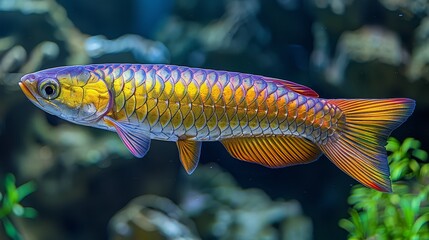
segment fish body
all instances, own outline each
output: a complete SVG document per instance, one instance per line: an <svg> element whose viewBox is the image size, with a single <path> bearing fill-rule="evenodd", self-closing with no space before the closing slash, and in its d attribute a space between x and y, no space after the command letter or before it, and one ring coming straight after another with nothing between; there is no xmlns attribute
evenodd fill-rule
<svg viewBox="0 0 429 240"><path fill-rule="evenodd" d="M384 145L388 135L412 114L415 104L413 100L404 98L384 99L322 99L313 89L291 82L257 75L168 65L120 64L69 66L50 69L26 75L20 81L21 88L28 98L37 106L50 113L72 122L117 132L128 149L137 157L143 157L149 149L151 139L177 142L180 159L188 173L192 173L198 163L202 141L220 141L231 155L236 158L270 167L281 167L311 162L315 160L323 153L342 170L363 184L381 191L391 191L389 172Z"/></svg>
<svg viewBox="0 0 429 240"><path fill-rule="evenodd" d="M150 132L153 139L175 141L179 139L185 139L199 141L218 141L226 138L267 136L272 135L293 135L305 137L315 141L322 142L329 136L328 131L332 134L342 114L339 108L319 98L314 98L317 94L302 86L297 91L301 90L301 94L288 89L287 82L254 75L165 65L92 65L86 69L95 72L99 78L104 79L114 97L112 109L106 115L118 121L124 121L135 124L139 128L143 128ZM308 96L303 95L307 90Z"/></svg>

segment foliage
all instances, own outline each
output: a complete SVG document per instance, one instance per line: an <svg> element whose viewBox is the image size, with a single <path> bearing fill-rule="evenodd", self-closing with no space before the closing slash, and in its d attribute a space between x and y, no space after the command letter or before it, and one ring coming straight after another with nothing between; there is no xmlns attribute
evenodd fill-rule
<svg viewBox="0 0 429 240"><path fill-rule="evenodd" d="M351 218L340 220L339 225L349 232L349 239L378 239L382 240L386 239L429 239L429 203L428 199L429 187L429 163L425 163L428 157L427 152L420 149L420 142L412 138L406 138L402 144L394 138L389 138L386 148L389 152L392 152L388 158L390 167L393 191L393 193L384 193L358 185L353 188L348 201L352 206L349 212Z"/></svg>
<svg viewBox="0 0 429 240"><path fill-rule="evenodd" d="M1 203L0 210L0 220L2 223L5 231L8 236L12 239L17 240L22 238L19 232L16 227L13 223L12 219L13 217L30 218L34 218L37 213L33 208L23 207L20 203L24 198L30 194L35 191L35 185L31 182L26 183L18 187L16 186L15 181L15 177L11 174L7 174L4 181L4 186L5 190L3 195L0 191L0 199Z"/></svg>

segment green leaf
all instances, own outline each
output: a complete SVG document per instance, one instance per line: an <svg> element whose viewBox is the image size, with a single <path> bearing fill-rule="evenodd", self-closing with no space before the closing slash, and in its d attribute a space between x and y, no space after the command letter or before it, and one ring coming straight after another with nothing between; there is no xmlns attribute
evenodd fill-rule
<svg viewBox="0 0 429 240"><path fill-rule="evenodd" d="M389 156L389 160L392 162L395 162L400 160L405 156L401 153L403 152L397 151L393 153Z"/></svg>
<svg viewBox="0 0 429 240"><path fill-rule="evenodd" d="M36 217L38 213L37 212L34 208L28 207L26 208L24 208L24 210L23 217L28 218L34 218Z"/></svg>
<svg viewBox="0 0 429 240"><path fill-rule="evenodd" d="M404 216L404 220L407 227L411 227L413 225L414 219L414 215L415 217L413 210L411 206L411 201L408 200L410 199L405 198L401 198L400 205L402 212Z"/></svg>
<svg viewBox="0 0 429 240"><path fill-rule="evenodd" d="M22 218L34 218L38 213L32 208L24 208L20 203L21 200L30 194L35 191L35 186L33 182L29 182L17 187L15 178L13 174L7 174L4 181L5 191L4 195L2 195L3 203L0 209L0 220L1 220L6 233L9 238L16 240L22 239L19 232L14 225L10 218L11 214Z"/></svg>
<svg viewBox="0 0 429 240"><path fill-rule="evenodd" d="M416 160L412 159L413 160L410 160L408 168L412 171L412 176L410 177L414 177L418 175L420 169L420 165Z"/></svg>
<svg viewBox="0 0 429 240"><path fill-rule="evenodd" d="M396 193L395 195L398 196L397 194L405 194L409 192L410 190L409 191L409 186L407 185L403 182L395 182L392 184L393 192Z"/></svg>
<svg viewBox="0 0 429 240"><path fill-rule="evenodd" d="M420 230L426 224L428 224L429 220L429 213L426 213L424 214L418 218L416 220L412 228L412 232L417 234ZM428 231L427 228L426 231Z"/></svg>
<svg viewBox="0 0 429 240"><path fill-rule="evenodd" d="M425 161L426 161L428 157L428 153L426 151L419 149L415 149L412 153L413 156L420 160Z"/></svg>
<svg viewBox="0 0 429 240"><path fill-rule="evenodd" d="M19 233L15 227L12 223L8 218L4 218L3 220L2 218L4 228L6 232L7 235L12 239L16 240L20 240L21 238L20 234Z"/></svg>
<svg viewBox="0 0 429 240"><path fill-rule="evenodd" d="M339 222L339 226L347 231L347 232L352 233L353 233L355 229L354 225L350 220L346 219L341 219Z"/></svg>
<svg viewBox="0 0 429 240"><path fill-rule="evenodd" d="M28 182L24 184L17 188L18 196L18 201L20 201L30 194L34 192L36 189L36 187L34 183L32 182Z"/></svg>
<svg viewBox="0 0 429 240"><path fill-rule="evenodd" d="M429 164L425 164L421 167L420 172L420 176L428 176L429 178Z"/></svg>
<svg viewBox="0 0 429 240"><path fill-rule="evenodd" d="M401 151L405 153L409 151L411 149L418 149L420 146L420 141L416 140L413 138L406 138L403 143L401 147Z"/></svg>
<svg viewBox="0 0 429 240"><path fill-rule="evenodd" d="M383 221L385 226L389 228L398 228L402 227L397 223L397 213L396 206L392 205L387 205L384 211L384 216L383 214L384 221Z"/></svg>
<svg viewBox="0 0 429 240"><path fill-rule="evenodd" d="M396 139L392 137L390 137L387 141L386 150L392 152L398 151L398 150L400 146L400 142Z"/></svg>
<svg viewBox="0 0 429 240"><path fill-rule="evenodd" d="M417 196L411 199L411 206L410 206L412 211L416 214L414 215L418 215L422 201L419 197L420 196Z"/></svg>
<svg viewBox="0 0 429 240"><path fill-rule="evenodd" d="M11 174L7 174L5 180L6 194L9 202L13 204L14 203L18 201L18 193L15 184L15 177Z"/></svg>
<svg viewBox="0 0 429 240"><path fill-rule="evenodd" d="M349 212L351 216L351 220L353 224L355 227L355 235L363 238L365 235L365 229L363 225L365 220L363 218L365 217L363 213L359 214L355 209L351 209Z"/></svg>
<svg viewBox="0 0 429 240"><path fill-rule="evenodd" d="M24 213L24 209L20 204L16 204L14 205L12 210L15 215L19 217L22 217Z"/></svg>

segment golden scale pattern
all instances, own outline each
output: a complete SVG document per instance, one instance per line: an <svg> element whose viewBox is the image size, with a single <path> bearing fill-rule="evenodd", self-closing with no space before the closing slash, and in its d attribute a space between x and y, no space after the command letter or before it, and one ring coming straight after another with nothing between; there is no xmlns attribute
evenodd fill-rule
<svg viewBox="0 0 429 240"><path fill-rule="evenodd" d="M160 139L165 139L172 135L185 139L212 141L233 137L242 137L280 135L291 134L307 138L316 142L322 143L335 133L338 125L344 122L344 115L340 109L322 99L305 96L288 89L280 81L256 75L164 65L92 65L91 69L106 81L114 97L114 104L113 115L116 120L139 124L147 124L151 133L158 134Z"/></svg>

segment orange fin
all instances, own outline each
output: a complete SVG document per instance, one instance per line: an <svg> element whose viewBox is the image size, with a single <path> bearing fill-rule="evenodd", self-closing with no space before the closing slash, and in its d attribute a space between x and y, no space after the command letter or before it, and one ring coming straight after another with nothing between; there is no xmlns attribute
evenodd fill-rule
<svg viewBox="0 0 429 240"><path fill-rule="evenodd" d="M326 144L319 145L325 155L338 167L346 173L364 185L380 191L387 192L392 192L389 169L385 147L387 138L393 130L405 121L413 112L415 105L415 100L399 98L397 99L361 100L328 100L328 102L337 106L345 113L345 122L339 130L338 138L329 140Z"/></svg>
<svg viewBox="0 0 429 240"><path fill-rule="evenodd" d="M234 138L222 140L221 142L232 156L238 159L263 165L268 167L275 168L288 166L307 163L314 161L322 154L318 147L307 139L290 136L272 136L270 137L244 138Z"/></svg>
<svg viewBox="0 0 429 240"><path fill-rule="evenodd" d="M312 89L306 86L295 83L290 81L272 78L265 78L266 81L272 82L285 87L290 90L305 96L312 97L319 97L318 93L316 92Z"/></svg>
<svg viewBox="0 0 429 240"><path fill-rule="evenodd" d="M201 150L201 142L196 141L184 140L178 140L177 143L178 148L181 162L188 174L192 174L193 170L194 171L198 164Z"/></svg>

